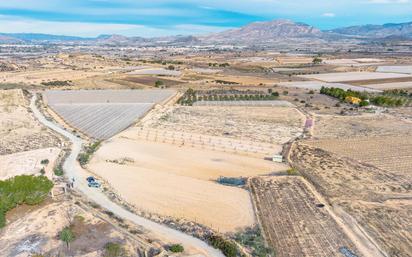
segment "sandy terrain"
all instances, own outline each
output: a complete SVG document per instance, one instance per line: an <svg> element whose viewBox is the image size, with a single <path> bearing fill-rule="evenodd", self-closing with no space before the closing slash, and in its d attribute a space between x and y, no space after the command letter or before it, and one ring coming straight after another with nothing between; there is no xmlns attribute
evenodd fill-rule
<svg viewBox="0 0 412 257"><path fill-rule="evenodd" d="M411 75L394 73L372 72L341 72L339 73L328 73L324 74L306 75L300 75L299 77L318 80L328 82L343 82L356 81L371 80L388 79L401 78L412 77Z"/></svg>
<svg viewBox="0 0 412 257"><path fill-rule="evenodd" d="M61 150L57 148L44 148L46 149L41 149L24 152L22 152L6 155L0 155L0 180L4 180L11 177L26 174L40 174L40 171L43 167L45 171L45 175L51 179L53 175L53 169L56 160ZM48 164L41 164L41 160L49 160Z"/></svg>
<svg viewBox="0 0 412 257"><path fill-rule="evenodd" d="M180 147L164 144L125 139L120 136L105 144L98 150L88 167L93 172L111 184L125 200L133 204L140 209L160 214L189 219L224 232L233 231L237 228L252 225L254 221L253 211L248 193L244 189L220 185L210 180L222 176L245 176L267 174L276 169L271 162L259 159L243 157L217 152Z"/></svg>
<svg viewBox="0 0 412 257"><path fill-rule="evenodd" d="M21 90L2 90L0 93L0 155L9 154L36 149L51 147L60 146L60 139L39 124L32 116L27 109L28 103Z"/></svg>
<svg viewBox="0 0 412 257"><path fill-rule="evenodd" d="M56 202L50 201L42 205L31 210L24 206L13 210L11 214L19 216L19 218L11 223L4 229L0 232L0 247L2 256L25 257L33 256L33 254L45 254L45 256L56 256L63 254L66 256L77 256L92 257L103 256L105 243L114 242L120 243L134 256L139 256L136 250L147 246L141 245L138 241L126 236L115 227L109 223L93 215L92 211L83 209L76 205L67 201L60 201ZM72 223L75 239L71 244L69 251L65 244L59 240L57 236L61 230Z"/></svg>

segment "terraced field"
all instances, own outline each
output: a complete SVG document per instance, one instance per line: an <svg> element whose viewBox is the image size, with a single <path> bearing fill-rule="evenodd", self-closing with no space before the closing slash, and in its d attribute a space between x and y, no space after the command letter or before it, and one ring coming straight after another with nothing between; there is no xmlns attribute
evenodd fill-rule
<svg viewBox="0 0 412 257"><path fill-rule="evenodd" d="M276 250L276 256L284 257L287 256L322 256L326 257L333 256L341 256L340 253L345 250L356 254L356 249L352 242L341 230L337 224L323 207L319 201L306 186L300 177L278 177L276 178L255 178L251 179L251 187L258 214L268 243Z"/></svg>
<svg viewBox="0 0 412 257"><path fill-rule="evenodd" d="M155 103L159 103L164 101L173 95L174 91L166 90L82 90L78 91L46 91L45 96L46 100L50 107L69 124L76 129L89 136L96 139L107 139L130 126L134 122L145 114L152 108Z"/></svg>

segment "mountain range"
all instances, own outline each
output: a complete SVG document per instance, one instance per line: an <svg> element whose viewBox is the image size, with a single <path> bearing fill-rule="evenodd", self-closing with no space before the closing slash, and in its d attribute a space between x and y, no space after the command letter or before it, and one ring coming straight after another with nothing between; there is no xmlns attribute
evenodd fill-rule
<svg viewBox="0 0 412 257"><path fill-rule="evenodd" d="M239 28L211 34L203 36L174 36L153 38L129 37L118 35L101 35L95 38L84 38L80 37L29 33L0 33L0 43L7 44L14 43L37 44L51 43L58 44L66 44L70 43L81 44L133 45L163 43L174 44L178 45L182 44L186 45L191 44L229 43L232 44L241 43L245 44L266 43L289 39L299 39L346 40L349 38L364 40L371 40L397 38L412 40L412 22L395 24L393 23L381 25L366 25L347 27L323 31L317 28L303 23L282 19L264 22L255 22Z"/></svg>

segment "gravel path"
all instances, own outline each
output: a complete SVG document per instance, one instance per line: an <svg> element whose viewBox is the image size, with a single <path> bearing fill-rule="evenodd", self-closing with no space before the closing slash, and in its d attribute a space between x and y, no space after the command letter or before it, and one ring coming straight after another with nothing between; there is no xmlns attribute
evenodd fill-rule
<svg viewBox="0 0 412 257"><path fill-rule="evenodd" d="M63 164L63 168L67 177L71 179L75 179L74 187L79 191L85 195L91 200L120 217L131 221L140 226L141 226L155 234L156 237L163 239L169 242L180 243L186 248L196 249L205 256L209 256L224 257L224 255L218 250L210 246L204 242L194 237L188 235L177 230L172 229L164 225L159 224L146 219L126 210L112 201L104 195L104 193L97 189L88 187L85 178L88 176L87 171L81 168L76 159L82 148L83 140L72 134L53 122L47 120L38 109L35 104L37 98L35 93L31 100L30 107L35 117L44 125L68 138L72 143L72 150L70 154Z"/></svg>

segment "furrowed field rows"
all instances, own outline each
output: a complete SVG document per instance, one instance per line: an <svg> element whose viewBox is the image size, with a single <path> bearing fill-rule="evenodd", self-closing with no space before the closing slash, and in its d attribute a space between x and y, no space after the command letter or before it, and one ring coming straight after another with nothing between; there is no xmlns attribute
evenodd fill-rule
<svg viewBox="0 0 412 257"><path fill-rule="evenodd" d="M379 168L390 171L396 174L401 174L408 175L412 167L412 138L407 136L405 137L396 137L392 136L390 137L382 137L376 138L372 137L368 138L340 139L329 139L308 141L308 144L352 159L371 164Z"/></svg>
<svg viewBox="0 0 412 257"><path fill-rule="evenodd" d="M148 112L155 104L164 102L176 93L172 90L97 90L59 91L47 91L44 95L45 99L51 108L56 112L71 126L89 136L96 139L107 139L128 127Z"/></svg>
<svg viewBox="0 0 412 257"><path fill-rule="evenodd" d="M306 256L340 256L340 252L345 249L353 253L358 252L355 247L324 208L316 197L309 190L300 177L257 178L259 177L250 180L252 192L259 218L263 228L268 243L276 250L277 256L283 257Z"/></svg>
<svg viewBox="0 0 412 257"><path fill-rule="evenodd" d="M91 137L98 139L105 139L109 138L128 127L136 120L145 114L152 106L152 104L56 104L51 106L51 108L61 115L71 126L78 129Z"/></svg>

